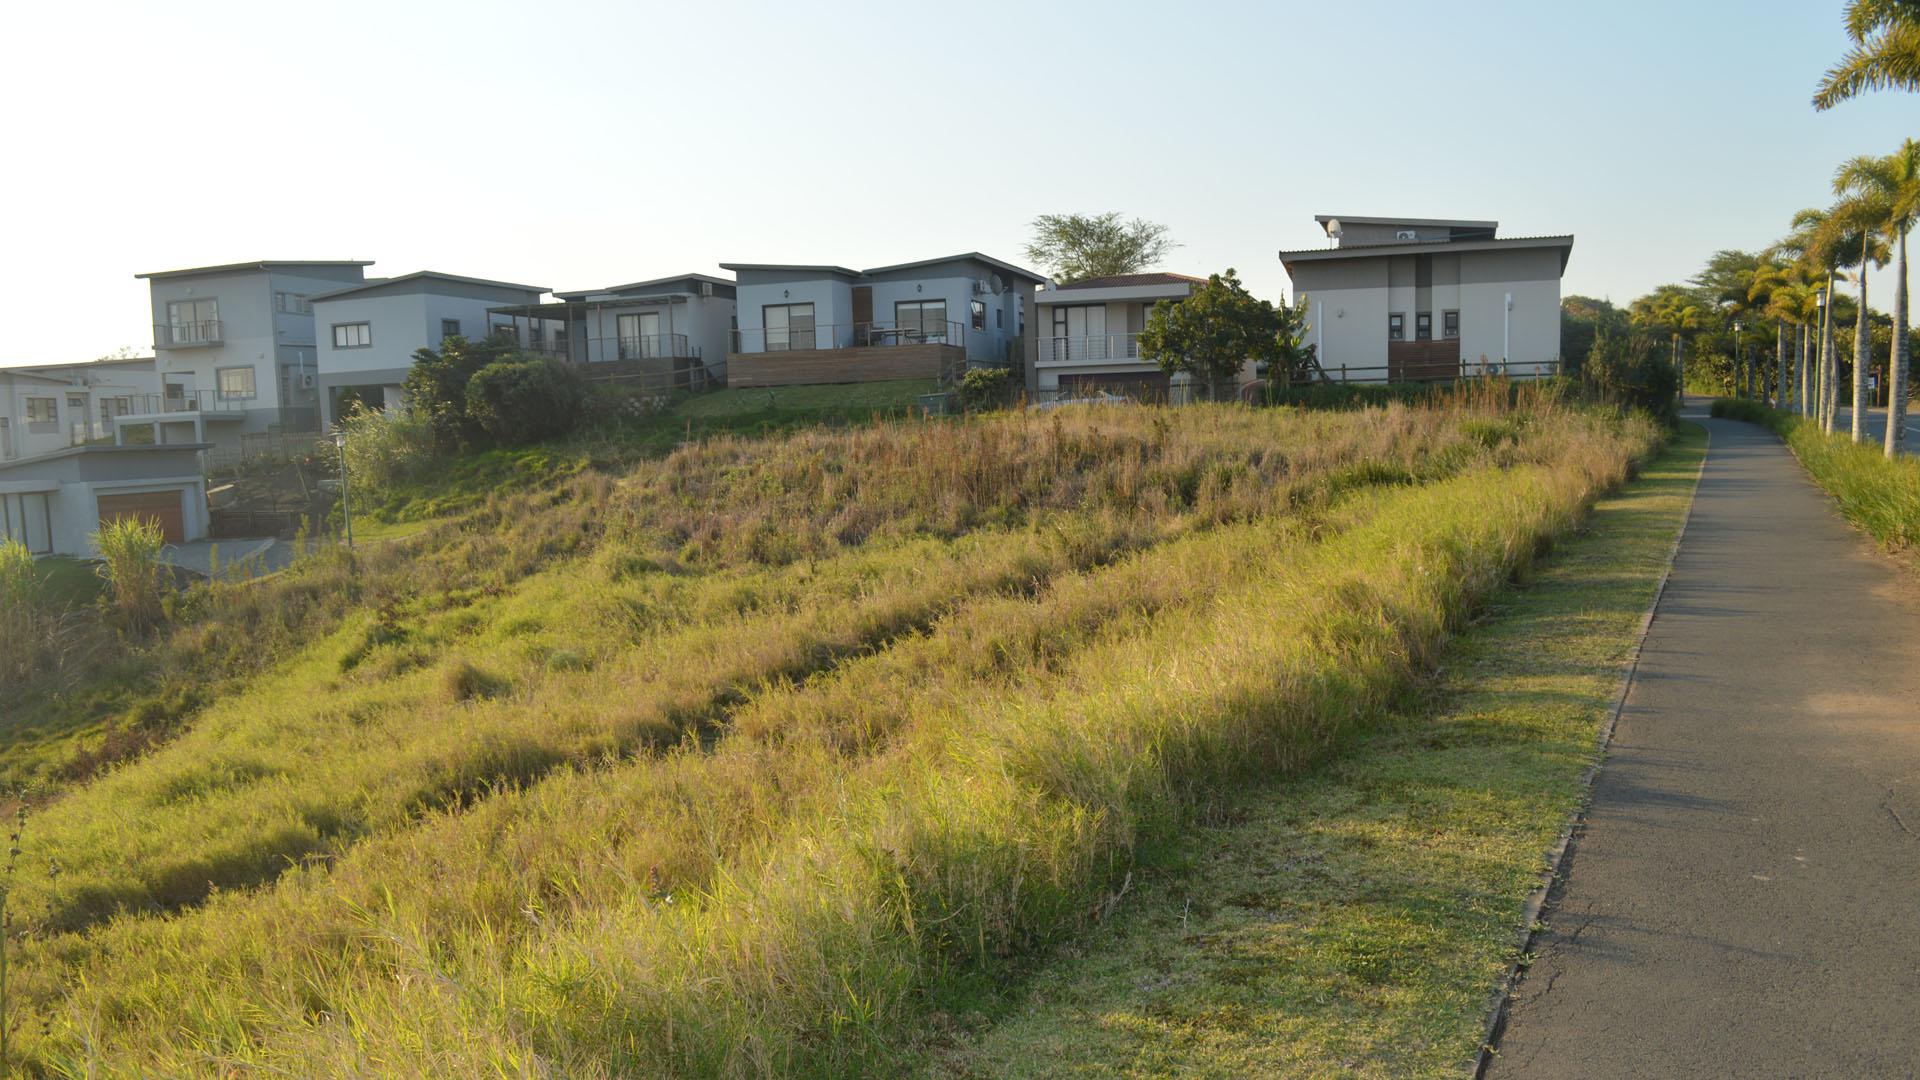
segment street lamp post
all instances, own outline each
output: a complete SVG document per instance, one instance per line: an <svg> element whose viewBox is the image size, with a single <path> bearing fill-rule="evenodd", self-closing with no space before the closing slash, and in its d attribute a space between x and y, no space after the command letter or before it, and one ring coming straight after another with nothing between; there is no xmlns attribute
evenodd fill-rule
<svg viewBox="0 0 1920 1080"><path fill-rule="evenodd" d="M334 433L334 440L340 456L341 502L345 540L350 550L353 546L353 538L350 515L348 470L345 452L347 437L345 431L337 429Z"/></svg>
<svg viewBox="0 0 1920 1080"><path fill-rule="evenodd" d="M1735 366L1734 379L1734 391L1736 396L1744 397L1742 378L1742 367L1740 357L1740 333L1742 329L1742 323L1738 320L1734 320L1731 325L1734 334L1733 357L1733 362Z"/></svg>
<svg viewBox="0 0 1920 1080"><path fill-rule="evenodd" d="M1809 381L1813 394L1810 398L1803 390L1802 414L1806 416L1823 415L1827 375L1826 362L1828 357L1827 340L1827 323L1829 292L1828 287L1821 287L1816 290L1816 303L1818 315L1817 336L1813 374Z"/></svg>

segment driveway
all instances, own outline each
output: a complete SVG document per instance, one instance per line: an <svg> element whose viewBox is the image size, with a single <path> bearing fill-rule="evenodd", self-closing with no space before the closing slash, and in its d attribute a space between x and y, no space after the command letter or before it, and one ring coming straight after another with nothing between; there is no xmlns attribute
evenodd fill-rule
<svg viewBox="0 0 1920 1080"><path fill-rule="evenodd" d="M162 558L168 564L204 577L210 577L216 552L222 579L230 579L257 576L282 569L292 561L294 545L285 541L268 538L192 542L166 546Z"/></svg>

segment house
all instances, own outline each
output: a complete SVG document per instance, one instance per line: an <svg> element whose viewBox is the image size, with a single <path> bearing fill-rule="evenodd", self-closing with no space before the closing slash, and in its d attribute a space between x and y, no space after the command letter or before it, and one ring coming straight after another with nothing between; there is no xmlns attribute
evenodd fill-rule
<svg viewBox="0 0 1920 1080"><path fill-rule="evenodd" d="M741 263L720 264L737 275L738 326L728 358L728 384L735 387L953 377L969 366L1004 366L1022 364L1022 342L1036 287L1047 282L1043 276L976 252L859 270L839 266Z"/></svg>
<svg viewBox="0 0 1920 1080"><path fill-rule="evenodd" d="M136 401L127 415L116 418L116 426L149 428L142 438L155 443L200 442L236 448L244 436L264 433L314 431L318 429L316 343L310 297L363 282L367 261L261 261L139 274L150 286L159 390Z"/></svg>
<svg viewBox="0 0 1920 1080"><path fill-rule="evenodd" d="M1434 380L1497 370L1524 377L1556 373L1560 356L1560 283L1574 242L1571 235L1499 239L1495 221L1319 215L1317 219L1333 247L1279 252L1296 292L1309 302L1310 343L1317 345L1320 366L1331 378L1373 382Z"/></svg>
<svg viewBox="0 0 1920 1080"><path fill-rule="evenodd" d="M523 348L586 365L590 376L601 373L655 382L660 388L701 389L724 378L724 365L736 310L736 283L727 278L691 273L590 290L556 293L556 302L493 308L489 316L510 330Z"/></svg>
<svg viewBox="0 0 1920 1080"><path fill-rule="evenodd" d="M156 521L170 544L202 539L208 534L207 501L198 457L205 444L182 443L157 446L95 445L69 447L0 463L0 537L20 541L34 554L95 555L92 536L102 522L131 516Z"/></svg>
<svg viewBox="0 0 1920 1080"><path fill-rule="evenodd" d="M1027 390L1037 400L1081 396L1095 392L1162 401L1168 399L1169 377L1155 362L1140 357L1138 337L1155 305L1182 301L1206 279L1171 273L1153 272L1091 278L1041 289L1034 296L1036 327Z"/></svg>
<svg viewBox="0 0 1920 1080"><path fill-rule="evenodd" d="M78 364L24 367L0 370L0 462L38 455L92 442L113 441L116 418L130 413L136 402L160 392L154 357L106 359Z"/></svg>
<svg viewBox="0 0 1920 1080"><path fill-rule="evenodd" d="M320 426L329 428L344 411L349 400L396 411L401 405L401 390L418 349L438 349L446 338L456 336L479 341L511 323L494 319L489 310L497 306L534 304L548 290L544 287L429 271L421 271L390 278L374 278L307 297L318 336L315 348Z"/></svg>

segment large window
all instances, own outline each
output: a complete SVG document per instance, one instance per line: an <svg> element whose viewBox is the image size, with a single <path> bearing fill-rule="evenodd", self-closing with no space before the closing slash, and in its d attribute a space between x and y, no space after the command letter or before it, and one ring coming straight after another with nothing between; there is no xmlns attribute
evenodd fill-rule
<svg viewBox="0 0 1920 1080"><path fill-rule="evenodd" d="M663 350L663 342L660 332L660 314L656 312L620 314L616 319L619 338L619 355L622 360L660 357L669 354Z"/></svg>
<svg viewBox="0 0 1920 1080"><path fill-rule="evenodd" d="M131 413L131 398L126 395L116 397L103 397L98 400L99 412L103 424L111 431L112 420L117 416L123 416Z"/></svg>
<svg viewBox="0 0 1920 1080"><path fill-rule="evenodd" d="M1405 313L1389 313L1389 341L1405 341Z"/></svg>
<svg viewBox="0 0 1920 1080"><path fill-rule="evenodd" d="M256 397L255 371L251 366L243 367L221 368L216 370L217 388L221 399L252 399Z"/></svg>
<svg viewBox="0 0 1920 1080"><path fill-rule="evenodd" d="M1459 338L1460 326L1460 311L1454 310L1443 312L1443 337L1449 339Z"/></svg>
<svg viewBox="0 0 1920 1080"><path fill-rule="evenodd" d="M903 337L912 340L945 340L948 332L946 300L898 301L895 306L896 325Z"/></svg>
<svg viewBox="0 0 1920 1080"><path fill-rule="evenodd" d="M169 344L193 344L219 341L221 338L217 298L167 302L167 339Z"/></svg>
<svg viewBox="0 0 1920 1080"><path fill-rule="evenodd" d="M984 301L976 299L970 302L971 326L973 330L985 330L986 305Z"/></svg>
<svg viewBox="0 0 1920 1080"><path fill-rule="evenodd" d="M304 315L311 314L312 309L306 295L276 291L275 296L276 310L282 313L300 314Z"/></svg>
<svg viewBox="0 0 1920 1080"><path fill-rule="evenodd" d="M57 430L58 418L58 398L50 397L27 397L24 402L28 433L45 433Z"/></svg>
<svg viewBox="0 0 1920 1080"><path fill-rule="evenodd" d="M814 304L767 305L763 309L764 347L767 352L817 348Z"/></svg>
<svg viewBox="0 0 1920 1080"><path fill-rule="evenodd" d="M332 328L334 348L339 349L371 347L371 337L370 324L365 322L336 324Z"/></svg>

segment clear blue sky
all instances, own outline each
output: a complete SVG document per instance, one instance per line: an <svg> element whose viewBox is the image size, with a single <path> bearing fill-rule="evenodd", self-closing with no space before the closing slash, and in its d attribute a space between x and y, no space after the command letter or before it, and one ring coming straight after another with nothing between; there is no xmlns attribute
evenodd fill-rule
<svg viewBox="0 0 1920 1080"><path fill-rule="evenodd" d="M1274 298L1288 287L1275 250L1321 243L1315 212L1499 219L1504 234L1577 233L1564 290L1624 299L1691 273L1712 249L1769 243L1797 207L1825 202L1832 168L1851 154L1887 152L1920 129L1920 95L1882 94L1818 115L1806 103L1820 72L1844 49L1839 3L1448 3L839 5L570 3L385 3L31 4L11 12L10 54L0 76L12 126L6 188L3 363L65 362L151 342L143 271L261 258L374 258L376 275L433 269L576 289L755 260L875 265L974 249L1015 261L1036 213L1116 210L1167 224L1181 244L1167 268L1199 274L1234 265L1256 291Z"/></svg>

